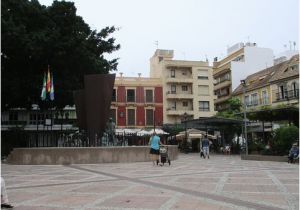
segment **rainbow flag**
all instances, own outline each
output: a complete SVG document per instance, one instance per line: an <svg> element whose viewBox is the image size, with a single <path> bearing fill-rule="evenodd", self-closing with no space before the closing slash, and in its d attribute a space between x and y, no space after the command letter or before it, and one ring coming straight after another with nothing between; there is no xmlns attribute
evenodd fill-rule
<svg viewBox="0 0 300 210"><path fill-rule="evenodd" d="M44 73L43 83L41 95L41 99L42 101L46 100L46 73Z"/></svg>
<svg viewBox="0 0 300 210"><path fill-rule="evenodd" d="M54 91L53 78L53 72L52 74L51 85L50 96L50 100L53 101L54 99Z"/></svg>
<svg viewBox="0 0 300 210"><path fill-rule="evenodd" d="M50 93L51 89L51 79L49 67L48 65L48 74L47 78L46 89L47 93Z"/></svg>

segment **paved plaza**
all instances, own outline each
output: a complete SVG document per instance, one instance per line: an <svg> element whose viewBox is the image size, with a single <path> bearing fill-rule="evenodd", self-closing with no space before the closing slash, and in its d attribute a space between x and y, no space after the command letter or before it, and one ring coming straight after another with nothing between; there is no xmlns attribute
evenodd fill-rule
<svg viewBox="0 0 300 210"><path fill-rule="evenodd" d="M279 162L249 161L241 160L240 156L233 156L212 155L210 159L200 159L199 154L180 154L178 160L173 161L170 166L153 166L151 162L68 165L14 165L2 164L1 175L5 178L9 200L14 205L16 210L65 210L74 209L78 210L107 209L178 209L190 210L201 209L213 210L252 209L270 210L282 209L299 210L299 165Z"/></svg>

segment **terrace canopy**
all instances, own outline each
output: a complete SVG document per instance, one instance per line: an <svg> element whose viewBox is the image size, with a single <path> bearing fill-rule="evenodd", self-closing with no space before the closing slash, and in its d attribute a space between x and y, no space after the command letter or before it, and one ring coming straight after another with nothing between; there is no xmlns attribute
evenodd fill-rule
<svg viewBox="0 0 300 210"><path fill-rule="evenodd" d="M203 138L206 134L206 132L204 131L199 130L195 129L188 129L187 132L187 138L190 139L199 139ZM176 139L181 140L183 140L185 137L185 131L183 131L181 132L176 135ZM212 135L207 134L208 138L211 139L215 139L218 138Z"/></svg>

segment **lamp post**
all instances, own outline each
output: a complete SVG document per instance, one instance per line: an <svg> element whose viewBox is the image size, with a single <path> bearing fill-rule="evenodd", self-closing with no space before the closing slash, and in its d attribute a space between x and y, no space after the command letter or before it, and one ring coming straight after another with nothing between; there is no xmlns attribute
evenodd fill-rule
<svg viewBox="0 0 300 210"><path fill-rule="evenodd" d="M183 114L184 119L185 131L185 137L183 145L183 149L186 154L188 152L187 137L188 139L187 134L187 118L188 116L186 112Z"/></svg>
<svg viewBox="0 0 300 210"><path fill-rule="evenodd" d="M246 110L246 102L245 98L246 88L246 82L245 80L241 80L241 83L243 87L243 96L244 100L243 107L244 123L244 133L245 143L246 151L246 155L248 155L248 148L247 133L247 125Z"/></svg>

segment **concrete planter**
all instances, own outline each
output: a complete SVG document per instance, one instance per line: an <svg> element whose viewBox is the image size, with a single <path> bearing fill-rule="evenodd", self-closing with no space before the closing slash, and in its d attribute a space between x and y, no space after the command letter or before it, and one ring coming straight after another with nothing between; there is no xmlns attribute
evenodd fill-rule
<svg viewBox="0 0 300 210"><path fill-rule="evenodd" d="M13 164L28 165L50 165L73 164L86 164L109 163L132 162L143 162L150 161L150 156L149 154L150 148L146 146L129 146L125 147L85 147L81 148L77 147L63 148L62 147L56 148L52 147L46 148L15 148L9 156L8 155L7 163ZM174 160L178 158L178 149L177 145L169 145L169 159Z"/></svg>
<svg viewBox="0 0 300 210"><path fill-rule="evenodd" d="M262 155L256 155L253 154L249 155L241 155L241 159L243 160L247 160L264 161L268 161L283 162L287 162L288 160L287 156L278 156Z"/></svg>

